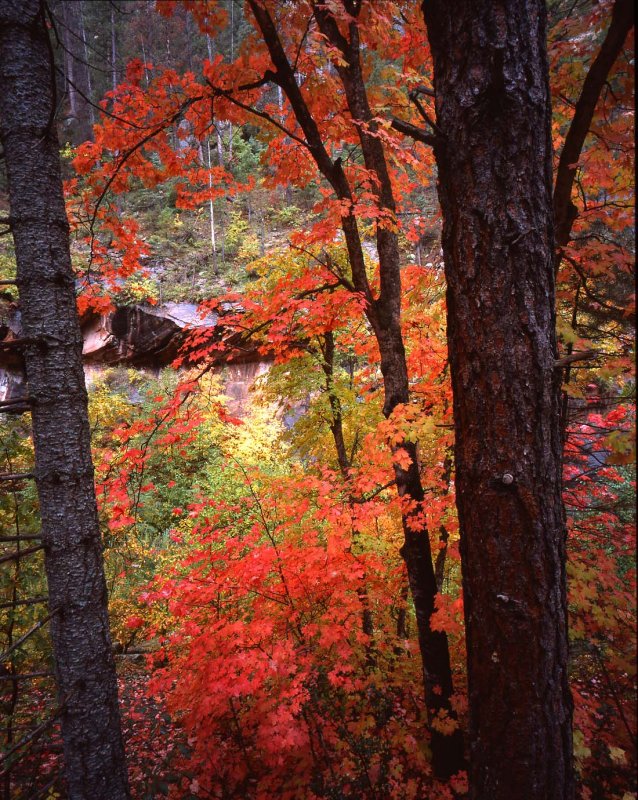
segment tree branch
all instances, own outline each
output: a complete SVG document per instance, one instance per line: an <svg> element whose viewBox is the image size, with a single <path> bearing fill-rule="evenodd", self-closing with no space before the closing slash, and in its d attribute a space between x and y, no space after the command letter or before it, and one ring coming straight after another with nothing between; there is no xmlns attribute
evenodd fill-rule
<svg viewBox="0 0 638 800"><path fill-rule="evenodd" d="M325 146L318 126L296 81L294 71L287 56L274 23L267 9L257 0L247 0L269 52L272 63L280 80L279 84L290 102L294 115L306 138L308 148L320 172L332 187L339 200L346 201L353 205L352 192L339 158L333 162ZM363 293L371 308L374 302L365 267L365 262L356 220L351 212L341 218L351 264L353 282L357 290Z"/></svg>
<svg viewBox="0 0 638 800"><path fill-rule="evenodd" d="M434 147L437 142L437 137L424 131L416 126L397 117L392 117L391 123L391 127L395 130L408 136L415 140Z"/></svg>
<svg viewBox="0 0 638 800"><path fill-rule="evenodd" d="M208 81L207 82L216 96L223 97L238 107L268 122L284 133L286 136L300 144L307 149L311 149L307 141L306 141L292 132L270 115L238 100L230 91L221 89ZM270 81L256 81L256 82L239 87L240 89L245 90L254 89ZM272 77L276 73L270 72ZM278 83L277 80L272 82Z"/></svg>
<svg viewBox="0 0 638 800"><path fill-rule="evenodd" d="M623 309L614 306L603 300L591 291L587 282L587 277L582 268L575 259L563 253L562 256L572 267L581 280L581 285L584 292L588 299L605 309L613 320L622 324L635 324L635 314L631 313L624 313Z"/></svg>
<svg viewBox="0 0 638 800"><path fill-rule="evenodd" d="M436 135L442 140L444 137L443 133L432 119L427 111L418 99L419 92L412 90L409 95L410 99L414 104L423 120L428 123L428 124Z"/></svg>
<svg viewBox="0 0 638 800"><path fill-rule="evenodd" d="M575 351L555 361L553 366L557 369L567 366L576 361L589 360L594 358L600 354L597 351L590 349L583 351Z"/></svg>
<svg viewBox="0 0 638 800"><path fill-rule="evenodd" d="M554 190L554 216L557 251L554 268L557 272L563 257L563 251L570 239L571 230L579 212L571 199L572 189L576 174L577 166L601 93L607 81L609 73L623 48L627 36L634 24L633 0L616 0L613 9L611 23L601 47L586 76L564 144L559 161Z"/></svg>

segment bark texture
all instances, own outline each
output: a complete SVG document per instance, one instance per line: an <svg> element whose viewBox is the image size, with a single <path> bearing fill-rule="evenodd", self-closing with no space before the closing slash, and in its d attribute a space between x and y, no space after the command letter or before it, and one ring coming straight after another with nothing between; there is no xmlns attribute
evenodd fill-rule
<svg viewBox="0 0 638 800"><path fill-rule="evenodd" d="M412 460L407 470L395 465L395 481L398 493L411 507L411 511L403 515L404 544L402 549L415 610L424 678L424 691L430 727L434 770L439 777L446 778L463 768L463 742L460 730L446 736L437 730L436 719L439 715L455 717L450 701L453 686L447 637L444 633L432 630L430 624L437 590L428 531L423 523L424 490L421 483L415 442L402 442L397 445L403 448ZM379 348L384 387L384 413L388 418L400 404L408 404L410 399L406 356L401 328L401 291L400 258L397 234L385 227L377 226L376 241L379 261L380 289L378 297L374 297L367 275L362 243L355 215L351 212L342 216L342 228L351 270L351 280L343 280L344 285L367 300L366 315L375 335ZM336 48L343 60L335 65L343 86L345 103L352 118L364 124L357 126L364 163L378 178L376 191L379 210L390 219L397 212L384 149L377 132L378 128L368 101L361 61L357 18L362 6L355 0L342 0L343 8L351 20L344 36L327 5L313 2L315 21L331 46ZM318 125L305 101L271 14L258 0L248 0L276 71L267 73L263 82L270 81L279 86L287 97L305 137L305 142L319 170L332 188L337 198L352 205L353 195L340 159L332 160L324 143Z"/></svg>
<svg viewBox="0 0 638 800"><path fill-rule="evenodd" d="M35 340L24 351L32 409L36 480L40 504L51 617L50 626L59 696L65 710L61 716L68 799L73 800L123 800L129 796L107 612L107 596L93 479L86 395L81 357L81 337L75 302L75 284L70 261L68 228L62 191L57 138L53 122L55 104L52 56L45 24L43 4L37 0L0 0L0 137L6 161L10 199L10 221L14 237L24 336Z"/></svg>
<svg viewBox="0 0 638 800"><path fill-rule="evenodd" d="M470 796L476 800L565 800L572 796L571 696L568 684L564 517L561 496L560 371L553 368L556 356L554 301L551 116L546 47L546 16L544 0L425 0L422 5L434 61L434 81L439 137L435 149L439 172L439 194L444 218L443 247L448 288L448 344L454 396L456 486L460 525L467 638L470 715Z"/></svg>

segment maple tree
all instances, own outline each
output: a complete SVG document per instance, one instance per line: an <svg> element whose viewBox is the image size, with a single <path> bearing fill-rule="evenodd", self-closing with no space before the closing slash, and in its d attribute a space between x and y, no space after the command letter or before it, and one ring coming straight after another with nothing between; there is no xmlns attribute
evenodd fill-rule
<svg viewBox="0 0 638 800"><path fill-rule="evenodd" d="M174 105L173 121L182 116L193 125L195 135L205 130L210 101L233 116L233 107L273 122L273 115L255 108L249 94L270 82L277 84L289 101L291 122L298 126L301 136L276 123L286 134L276 146L285 146L288 139L305 153L335 194L331 212L317 226L310 239L332 237L340 226L349 258L344 272L327 275L362 300L362 309L376 337L385 389L384 414L389 417L398 406L409 403L408 373L400 322L400 263L397 210L388 154L382 143L379 127L367 98L358 40L359 23L350 21L350 45L342 35L335 18L320 5L299 6L292 10L295 22L302 14L314 19L318 29L312 36L318 46L324 37L342 54L335 63L352 120L346 132L337 116L337 135L346 143L350 137L362 150L363 164L345 165L328 151L333 148L329 133L321 133L320 126L329 123L331 113L313 98L326 98L325 92L308 97L301 92L295 78L295 68L286 53L270 11L259 4L250 6L263 40L261 58L263 77L245 84L256 71L257 62L248 65L248 72L234 75L217 58L205 68L206 87L196 84L189 75L182 79L167 71L157 89L168 99L164 81L171 85L170 100ZM396 485L404 504L404 554L411 592L416 606L427 706L434 721L438 714L453 714L449 701L453 690L446 635L441 631L433 631L430 625L437 590L429 538L423 524L423 492L417 458L417 442L397 440L395 448L406 456L394 464ZM142 64L129 67L131 83L126 93L120 92L113 107L114 127L104 127L93 144L84 146L75 166L82 172L94 165L104 143L109 142L124 108L130 108L132 97L143 104L135 114L149 133L142 140L161 157L164 171L160 171L142 151L138 134L140 123L133 124L125 134L135 145L122 144L128 155L126 162L120 160L115 172L93 170L88 184L122 191L132 174L150 184L185 167L189 186L205 185L204 189L193 197L181 195L181 203L200 202L212 192L198 163L196 150L188 147L177 156L167 145L165 107L159 123L157 107L139 87ZM432 731L434 759L441 776L452 774L462 766L460 730L442 737L434 725ZM363 215L372 222L379 261L378 291L368 276L357 216ZM207 28L218 22L214 5L200 8L199 19ZM369 46L378 46L383 17L373 18ZM299 51L311 63L317 58L324 58L320 46ZM212 177L217 192L225 177L220 167ZM134 262L134 252L127 252L119 274ZM286 180L303 180L304 175L286 175ZM343 13L360 12L357 4ZM362 181L363 191L356 191L356 181ZM331 79L327 72L322 78L328 84ZM275 72L265 67L272 61ZM116 223L120 237L122 224ZM161 7L170 11L171 3Z"/></svg>

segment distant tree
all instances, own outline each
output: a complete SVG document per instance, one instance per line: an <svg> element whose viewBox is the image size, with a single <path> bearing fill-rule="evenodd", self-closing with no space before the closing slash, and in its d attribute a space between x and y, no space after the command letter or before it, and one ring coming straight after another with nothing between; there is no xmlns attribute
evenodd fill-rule
<svg viewBox="0 0 638 800"><path fill-rule="evenodd" d="M59 149L54 122L56 103L51 48L46 27L44 4L38 0L1 0L0 9L0 137L8 178L11 228L15 246L26 365L35 450L35 477L39 496L49 598L50 628L60 705L68 797L74 800L124 800L129 794L118 704L116 677L107 612L107 595L94 488L85 385L81 354L82 342L76 306L75 283L70 261L69 235L60 174Z"/></svg>
<svg viewBox="0 0 638 800"><path fill-rule="evenodd" d="M88 59L89 54L87 44L82 2L63 0L59 5L57 26L59 38L64 50L64 69L66 92L69 102L70 131L72 144L77 145L92 137L92 125L95 121L94 109L92 105L90 65Z"/></svg>

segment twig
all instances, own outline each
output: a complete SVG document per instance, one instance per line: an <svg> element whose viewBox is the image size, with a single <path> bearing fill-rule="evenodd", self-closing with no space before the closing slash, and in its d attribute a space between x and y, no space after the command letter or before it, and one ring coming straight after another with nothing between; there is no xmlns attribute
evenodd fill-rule
<svg viewBox="0 0 638 800"><path fill-rule="evenodd" d="M59 776L57 774L54 778L28 798L28 800L39 800L45 796L45 793L48 793L48 790L54 787L59 780Z"/></svg>
<svg viewBox="0 0 638 800"><path fill-rule="evenodd" d="M6 555L0 556L0 564L5 563L11 561L18 560L23 557L33 554L40 551L44 549L44 545L39 545L35 546L19 551L15 551Z"/></svg>
<svg viewBox="0 0 638 800"><path fill-rule="evenodd" d="M591 349L583 351L576 351L561 358L556 360L553 366L557 369L567 366L573 362L592 359L599 355L597 351Z"/></svg>
<svg viewBox="0 0 638 800"><path fill-rule="evenodd" d="M30 472L25 472L27 473L1 474L0 475L0 482L7 481L17 481L31 479L35 479L35 474Z"/></svg>
<svg viewBox="0 0 638 800"><path fill-rule="evenodd" d="M36 632L44 626L60 609L56 608L44 618L37 623L10 647L4 653L0 654L0 662L6 661L8 657Z"/></svg>
<svg viewBox="0 0 638 800"><path fill-rule="evenodd" d="M9 608L13 608L17 606L33 605L38 604L43 604L48 602L48 596L42 596L34 598L21 600L12 601L0 604L0 610L4 610Z"/></svg>
<svg viewBox="0 0 638 800"><path fill-rule="evenodd" d="M424 94L431 97L435 98L436 96L435 91L426 86L421 83L413 88L410 94Z"/></svg>
<svg viewBox="0 0 638 800"><path fill-rule="evenodd" d="M41 540L41 534L27 534L25 535L0 537L0 543L8 543L28 541L35 540Z"/></svg>
<svg viewBox="0 0 638 800"><path fill-rule="evenodd" d="M42 671L38 672L26 673L21 674L9 675L0 675L0 681L10 681L17 682L21 680L29 680L38 678L43 677L50 677L54 675L54 673L49 671Z"/></svg>
<svg viewBox="0 0 638 800"><path fill-rule="evenodd" d="M30 398L25 397L23 398L18 398L3 400L0 401L0 408L14 406L12 405L26 404L30 404L31 402Z"/></svg>
<svg viewBox="0 0 638 800"><path fill-rule="evenodd" d="M55 709L51 716L26 735L11 748L0 756L0 764L6 763L10 756L18 750L38 738L41 733L51 726L62 712L66 704L64 703ZM0 776L5 774L10 767L5 767L0 772Z"/></svg>
<svg viewBox="0 0 638 800"><path fill-rule="evenodd" d="M36 344L42 347L47 347L53 342L61 342L62 340L50 335L43 336L20 337L9 341L0 342L0 349L7 349L18 348L27 345Z"/></svg>
<svg viewBox="0 0 638 800"><path fill-rule="evenodd" d="M396 117L393 117L391 121L391 127L396 130L416 140L434 147L438 142L438 138L435 136L426 132L414 125Z"/></svg>
<svg viewBox="0 0 638 800"><path fill-rule="evenodd" d="M435 134L441 139L445 138L442 132L435 122L431 118L427 111L420 102L418 98L418 92L412 91L414 92L410 92L410 98L416 107L421 116L430 126Z"/></svg>

